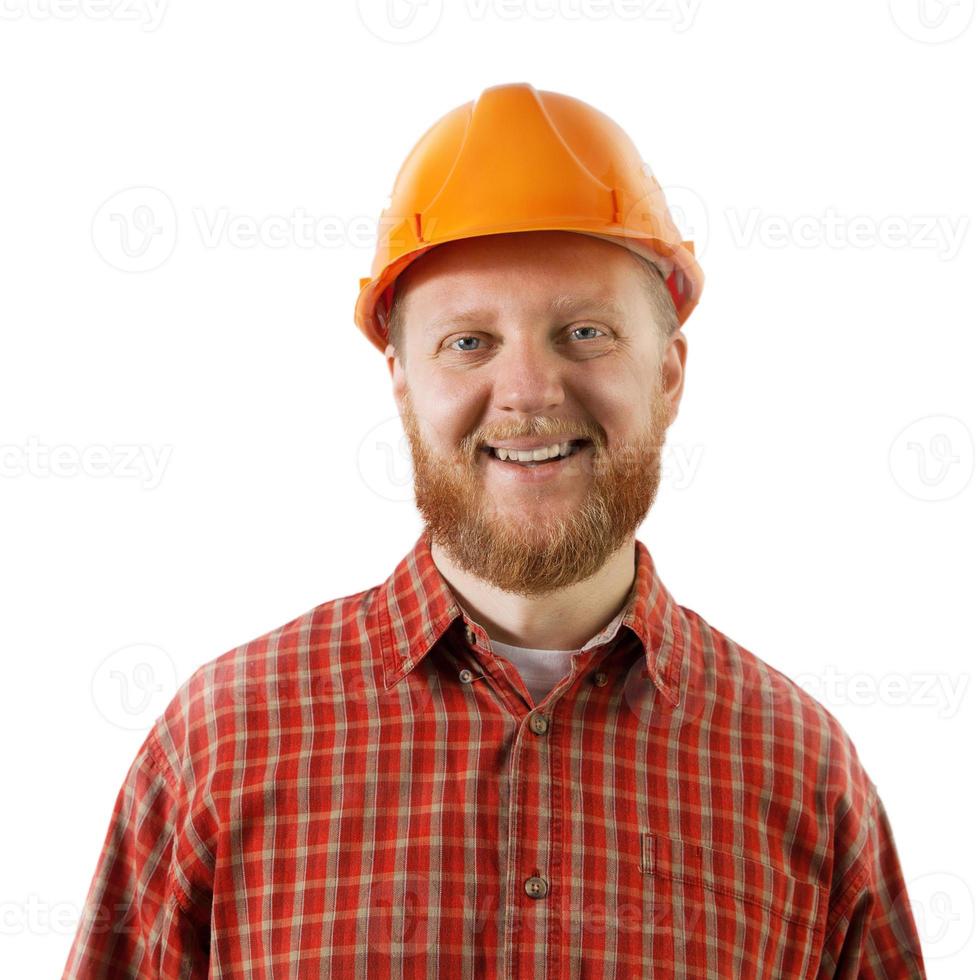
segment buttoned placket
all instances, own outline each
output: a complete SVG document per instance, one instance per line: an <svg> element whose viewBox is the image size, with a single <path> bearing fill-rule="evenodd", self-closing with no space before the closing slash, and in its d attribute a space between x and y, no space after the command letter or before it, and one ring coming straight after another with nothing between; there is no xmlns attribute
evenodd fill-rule
<svg viewBox="0 0 980 980"><path fill-rule="evenodd" d="M546 806L551 817L545 822L550 828L564 827L563 815L555 810L568 804L552 787L551 711L575 681L575 676L569 676L545 704L533 707L518 723L510 761L510 788L505 868L507 876L502 928L507 976L514 980L540 972L540 965L534 960L540 951L529 939L536 931L548 934L549 959L545 969L549 975L556 975L562 943L561 911L547 900L552 885L551 872L540 866L547 856L557 870L565 842L553 836L548 840L537 840L535 804L524 804L525 794L533 792L539 808ZM471 649L486 653L475 627L464 619L464 636ZM607 638L588 649L589 664L599 662L614 644ZM458 675L461 684L473 683L485 676L463 666ZM589 679L595 687L604 687L608 682L608 673L593 669Z"/></svg>

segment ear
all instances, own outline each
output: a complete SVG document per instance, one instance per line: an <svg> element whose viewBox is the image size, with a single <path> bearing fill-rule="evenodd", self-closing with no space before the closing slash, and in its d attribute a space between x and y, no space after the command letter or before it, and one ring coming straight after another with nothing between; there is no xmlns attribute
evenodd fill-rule
<svg viewBox="0 0 980 980"><path fill-rule="evenodd" d="M389 372L392 379L392 383L394 396L400 412L406 384L404 372L401 362L397 355L393 344L389 343L384 352Z"/></svg>
<svg viewBox="0 0 980 980"><path fill-rule="evenodd" d="M670 407L669 424L674 422L678 413L684 385L687 351L687 339L678 326L665 343L661 367L664 393Z"/></svg>

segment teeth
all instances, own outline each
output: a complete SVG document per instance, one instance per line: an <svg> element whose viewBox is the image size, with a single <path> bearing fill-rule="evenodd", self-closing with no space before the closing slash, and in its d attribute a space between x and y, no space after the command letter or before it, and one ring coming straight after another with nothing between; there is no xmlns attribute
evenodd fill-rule
<svg viewBox="0 0 980 980"><path fill-rule="evenodd" d="M574 445L572 441L538 448L531 450L521 450L502 448L494 448L493 453L500 460L511 460L522 462L540 461L561 456L567 456L572 452Z"/></svg>

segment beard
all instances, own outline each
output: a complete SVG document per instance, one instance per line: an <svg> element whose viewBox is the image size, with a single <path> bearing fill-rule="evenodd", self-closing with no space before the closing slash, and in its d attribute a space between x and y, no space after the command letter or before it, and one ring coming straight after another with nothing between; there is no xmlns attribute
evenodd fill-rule
<svg viewBox="0 0 980 980"><path fill-rule="evenodd" d="M594 576L634 533L653 505L661 479L661 455L669 420L670 408L659 377L654 384L648 426L636 440L609 447L602 434L586 423L570 419L532 419L520 431L513 429L499 439L543 435L542 445L560 431L577 430L592 441L559 465L563 468L541 484L521 483L511 489L488 473L490 467L515 464L494 462L479 447L496 439L479 432L468 438L452 458L433 453L420 430L410 393L406 391L400 416L411 447L416 503L432 543L438 544L456 565L502 591L528 597L540 597Z"/></svg>

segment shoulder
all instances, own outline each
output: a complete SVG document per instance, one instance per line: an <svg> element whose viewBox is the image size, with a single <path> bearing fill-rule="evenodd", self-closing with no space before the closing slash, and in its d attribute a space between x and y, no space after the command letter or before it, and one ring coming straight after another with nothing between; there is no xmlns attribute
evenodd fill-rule
<svg viewBox="0 0 980 980"><path fill-rule="evenodd" d="M877 788L863 765L856 744L837 716L789 676L706 621L698 613L681 606L688 646L685 691L693 698L702 721L699 739L731 754L746 782L775 826L796 828L797 839L806 841L819 876L833 900L867 875L875 826L881 815Z"/></svg>
<svg viewBox="0 0 980 980"><path fill-rule="evenodd" d="M876 789L863 765L856 746L840 719L791 677L708 622L701 615L685 607L679 607L686 624L690 656L689 681L717 714L749 738L766 742L775 762L785 762L811 791L824 797L823 802L841 813L851 807L866 818L876 807Z"/></svg>
<svg viewBox="0 0 980 980"><path fill-rule="evenodd" d="M274 629L238 645L200 666L182 683L148 735L147 743L159 768L169 769L178 783L200 783L207 770L220 768L225 757L243 755L243 739L263 739L283 728L283 717L300 712L327 696L338 679L341 665L348 669L359 661L370 670L372 642L376 636L375 601L380 585L362 591L323 602Z"/></svg>

